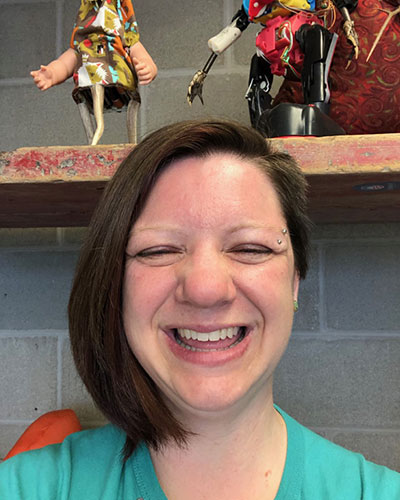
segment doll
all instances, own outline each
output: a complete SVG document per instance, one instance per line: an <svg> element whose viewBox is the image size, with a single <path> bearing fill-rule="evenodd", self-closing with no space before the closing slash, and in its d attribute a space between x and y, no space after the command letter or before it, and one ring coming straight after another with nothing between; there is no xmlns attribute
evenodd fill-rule
<svg viewBox="0 0 400 500"><path fill-rule="evenodd" d="M157 68L152 58L139 40L139 34L131 0L81 0L80 6L71 38L70 47L59 58L31 73L37 87L43 91L66 80L73 75L75 86L72 95L78 106L89 144L96 145L102 135L104 128L103 109L121 109L127 106L127 125L129 142L136 143L136 121L140 98L137 85L147 85L156 77ZM96 128L94 128L91 114L95 116Z"/></svg>
<svg viewBox="0 0 400 500"><path fill-rule="evenodd" d="M328 76L338 37L331 29L336 13L335 5L341 13L344 20L343 29L352 48L349 52L349 59L358 57L358 40L350 14L356 7L358 0L335 0L334 6L330 0L282 0L282 2L270 0L244 0L241 8L234 17L231 24L207 42L212 53L203 70L197 72L189 85L187 99L190 105L197 94L202 102L202 88L204 80L217 56L226 50L233 42L237 40L250 23L258 23L261 27L256 39L256 53L252 59L246 99L248 100L251 124L262 132L272 136L283 135L331 135L345 133L329 116L330 95ZM301 82L304 104L292 104L284 103L278 108L273 107L270 92L274 75L286 77L291 73Z"/></svg>

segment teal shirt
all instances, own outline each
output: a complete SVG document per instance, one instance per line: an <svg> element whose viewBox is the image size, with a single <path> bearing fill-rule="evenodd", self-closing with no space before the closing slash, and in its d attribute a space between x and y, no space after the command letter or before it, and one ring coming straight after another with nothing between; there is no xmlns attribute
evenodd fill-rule
<svg viewBox="0 0 400 500"><path fill-rule="evenodd" d="M147 447L141 444L124 464L121 458L121 451L125 442L125 434L114 426L109 425L102 428L73 434L61 444L48 446L39 450L23 453L0 464L0 500L167 500L158 482ZM302 426L278 408L286 423L288 435L288 447L285 468L276 500L400 500L400 474L367 461L359 454L349 451L330 442Z"/></svg>

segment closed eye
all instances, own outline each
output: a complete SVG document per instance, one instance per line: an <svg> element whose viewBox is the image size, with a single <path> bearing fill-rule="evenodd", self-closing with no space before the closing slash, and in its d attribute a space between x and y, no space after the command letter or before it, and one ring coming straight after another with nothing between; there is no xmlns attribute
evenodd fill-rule
<svg viewBox="0 0 400 500"><path fill-rule="evenodd" d="M172 247L157 246L144 249L140 251L133 255L128 254L127 256L145 264L152 266L165 266L170 265L176 262L180 259L183 254L183 250L178 248Z"/></svg>
<svg viewBox="0 0 400 500"><path fill-rule="evenodd" d="M262 245L253 245L247 244L246 245L242 245L233 248L228 251L229 255L236 260L243 263L255 264L258 263L263 262L269 258L273 252L270 248Z"/></svg>

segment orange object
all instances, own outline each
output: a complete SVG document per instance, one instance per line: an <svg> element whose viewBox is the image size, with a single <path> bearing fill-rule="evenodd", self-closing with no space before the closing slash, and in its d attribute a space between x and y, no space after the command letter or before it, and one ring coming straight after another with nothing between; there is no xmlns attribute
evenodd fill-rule
<svg viewBox="0 0 400 500"><path fill-rule="evenodd" d="M69 409L59 410L46 413L34 421L23 433L4 459L5 460L19 453L30 450L38 449L50 444L61 443L68 435L81 430L81 425L74 411Z"/></svg>

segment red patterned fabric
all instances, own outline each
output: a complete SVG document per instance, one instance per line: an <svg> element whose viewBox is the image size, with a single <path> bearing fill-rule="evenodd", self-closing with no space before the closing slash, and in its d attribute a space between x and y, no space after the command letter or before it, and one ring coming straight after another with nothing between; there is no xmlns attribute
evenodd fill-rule
<svg viewBox="0 0 400 500"><path fill-rule="evenodd" d="M360 0L357 9L352 15L359 38L360 52L358 60L353 60L347 70L345 69L349 52L351 48L341 30L341 24L342 20L340 14L333 30L340 34L330 73L331 107L330 116L350 134L391 133L400 132L400 14L394 17L381 38L370 60L366 62L367 56L381 27L387 16L381 9L394 10L399 5L396 1L392 3L385 0ZM292 81L286 78L273 104L281 102L293 102L302 103L303 99L300 82Z"/></svg>

